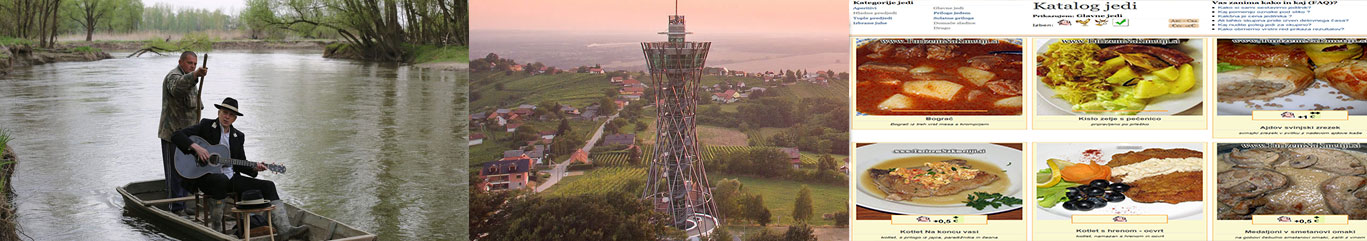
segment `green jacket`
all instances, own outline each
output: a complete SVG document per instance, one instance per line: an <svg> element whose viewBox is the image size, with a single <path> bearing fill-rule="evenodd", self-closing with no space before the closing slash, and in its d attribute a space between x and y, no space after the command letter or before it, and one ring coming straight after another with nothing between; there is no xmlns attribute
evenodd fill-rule
<svg viewBox="0 0 1367 241"><path fill-rule="evenodd" d="M163 83L162 95L163 105L158 134L160 139L170 142L175 131L194 125L200 120L200 113L204 107L196 87L198 80L193 74L184 72L177 66L170 71L164 78Z"/></svg>

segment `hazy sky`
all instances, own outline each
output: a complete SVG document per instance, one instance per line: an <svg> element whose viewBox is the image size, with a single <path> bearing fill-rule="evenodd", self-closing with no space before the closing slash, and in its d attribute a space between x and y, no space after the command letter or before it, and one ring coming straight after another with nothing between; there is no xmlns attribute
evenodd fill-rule
<svg viewBox="0 0 1367 241"><path fill-rule="evenodd" d="M638 31L665 31L668 16L674 12L674 1L662 0L573 0L557 1L535 0L471 0L471 12L472 32L480 30L528 30L633 32ZM821 0L681 0L679 4L679 14L687 16L688 31L698 32L703 31L726 33L815 33L848 36L847 1Z"/></svg>
<svg viewBox="0 0 1367 241"><path fill-rule="evenodd" d="M142 0L144 6L152 6L156 4L169 4L178 8L187 8L216 9L221 9L227 12L232 13L245 8L245 0Z"/></svg>

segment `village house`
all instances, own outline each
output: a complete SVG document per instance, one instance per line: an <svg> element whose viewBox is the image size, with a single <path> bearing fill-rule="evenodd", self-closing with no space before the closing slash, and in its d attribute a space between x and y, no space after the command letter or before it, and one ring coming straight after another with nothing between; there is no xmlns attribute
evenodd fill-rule
<svg viewBox="0 0 1367 241"><path fill-rule="evenodd" d="M543 161L547 154L547 150L545 145L533 145L529 151L525 151L524 154L527 157L532 159L534 163L539 164L544 164Z"/></svg>
<svg viewBox="0 0 1367 241"><path fill-rule="evenodd" d="M519 72L524 70L523 67L523 65L517 64L519 65L513 65L508 69L514 72Z"/></svg>
<svg viewBox="0 0 1367 241"><path fill-rule="evenodd" d="M510 109L497 109L486 118L491 119L492 119L496 117L503 117L506 119L511 113L512 115L512 110Z"/></svg>
<svg viewBox="0 0 1367 241"><path fill-rule="evenodd" d="M705 67L704 70L704 74L709 75L725 75L729 73L728 69L724 67Z"/></svg>
<svg viewBox="0 0 1367 241"><path fill-rule="evenodd" d="M588 153L581 149L579 149L572 153L570 157L567 161L572 162L578 162L582 163L586 165L592 165L593 163L588 157Z"/></svg>
<svg viewBox="0 0 1367 241"><path fill-rule="evenodd" d="M613 83L622 83L623 81L623 77L619 77L621 76L617 77L614 77L610 78L610 82Z"/></svg>
<svg viewBox="0 0 1367 241"><path fill-rule="evenodd" d="M484 163L478 175L483 181L482 188L487 191L510 190L527 188L530 181L529 176L535 174L533 170L534 164L530 158L505 158L498 161Z"/></svg>
<svg viewBox="0 0 1367 241"><path fill-rule="evenodd" d="M714 93L711 99L716 102L723 103L732 103L736 101L738 97L740 97L738 93L734 90L727 90L724 92Z"/></svg>
<svg viewBox="0 0 1367 241"><path fill-rule="evenodd" d="M534 113L534 109L536 109L536 106L528 104L523 104L516 107L518 108L514 108L509 112L518 116L524 116L522 117L530 116Z"/></svg>
<svg viewBox="0 0 1367 241"><path fill-rule="evenodd" d="M517 129L519 127L523 124L521 123L510 123L505 125L506 131L507 132L512 133L510 132L515 132Z"/></svg>
<svg viewBox="0 0 1367 241"><path fill-rule="evenodd" d="M645 89L642 87L632 86L624 87L619 90L619 96L625 99L632 100L639 100L644 93Z"/></svg>
<svg viewBox="0 0 1367 241"><path fill-rule="evenodd" d="M563 105L560 107L560 111L567 114L576 115L580 114L580 110L572 106L567 105Z"/></svg>
<svg viewBox="0 0 1367 241"><path fill-rule="evenodd" d="M482 133L474 133L470 134L469 139L468 146L472 146L482 144L485 137L486 136Z"/></svg>
<svg viewBox="0 0 1367 241"><path fill-rule="evenodd" d="M590 68L589 71L589 73L594 74L605 74L605 71L601 68Z"/></svg>
<svg viewBox="0 0 1367 241"><path fill-rule="evenodd" d="M799 169L801 162L801 157L800 152L798 148L778 148L785 153L790 160L789 160L792 165L794 169Z"/></svg>

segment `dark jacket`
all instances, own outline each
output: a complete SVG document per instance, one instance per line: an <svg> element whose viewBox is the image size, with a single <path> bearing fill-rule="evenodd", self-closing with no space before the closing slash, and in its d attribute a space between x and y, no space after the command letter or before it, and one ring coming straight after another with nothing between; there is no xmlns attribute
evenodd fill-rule
<svg viewBox="0 0 1367 241"><path fill-rule="evenodd" d="M172 142L182 151L186 153L195 153L191 147L192 141L190 141L189 136L198 136L206 140L211 144L217 145L221 138L222 130L217 119L202 119L199 123L175 132L172 137ZM234 159L247 160L243 147L244 145L245 135L236 128L231 128L229 140L229 146L232 152L230 157ZM258 176L254 166L233 166L233 170L239 175L254 177Z"/></svg>

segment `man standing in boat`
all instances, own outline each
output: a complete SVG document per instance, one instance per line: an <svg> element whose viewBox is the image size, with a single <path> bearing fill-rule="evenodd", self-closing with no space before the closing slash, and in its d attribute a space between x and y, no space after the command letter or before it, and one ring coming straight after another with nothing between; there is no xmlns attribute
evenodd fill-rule
<svg viewBox="0 0 1367 241"><path fill-rule="evenodd" d="M268 169L261 163L256 163L255 166L224 165L219 173L210 173L198 178L183 180L187 188L200 190L211 199L211 220L216 221L220 219L224 205L223 201L229 192L242 193L247 190L259 190L263 197L276 207L272 212L272 221L279 235L287 239L308 232L307 226L291 226L284 204L280 199L274 182L255 178L258 172ZM187 153L193 153L201 160L208 160L210 153L198 144L192 142L188 136L198 136L215 145L227 142L233 159L246 160L244 148L245 135L233 125L237 118L244 115L239 110L238 101L232 98L225 98L223 103L214 105L218 110L218 119L204 119L197 124L175 132L171 139L177 148ZM214 229L222 230L221 223L216 223Z"/></svg>
<svg viewBox="0 0 1367 241"><path fill-rule="evenodd" d="M161 144L164 172L169 198L188 196L188 192L180 185L181 178L174 169L173 161L176 147L171 141L172 134L177 130L193 125L200 119L200 113L203 108L201 98L195 88L198 82L198 78L207 75L206 67L194 68L198 64L196 53L189 51L184 51L180 56L177 67L173 68L163 79L162 97L163 105L160 121L158 134ZM170 211L178 212L185 208L184 202L171 203Z"/></svg>

